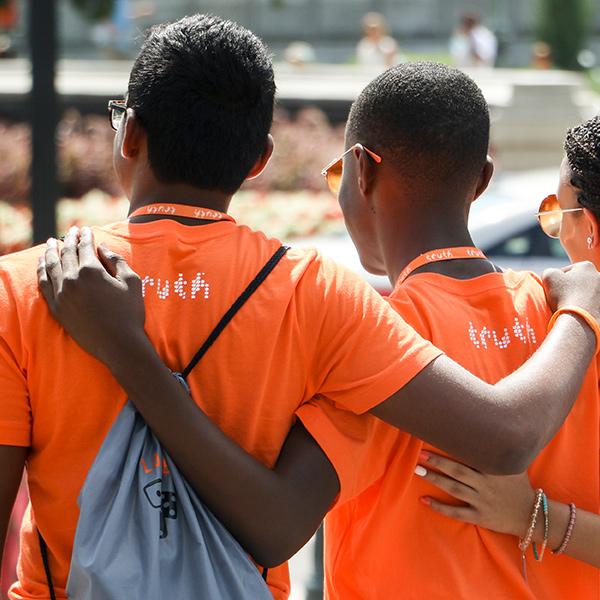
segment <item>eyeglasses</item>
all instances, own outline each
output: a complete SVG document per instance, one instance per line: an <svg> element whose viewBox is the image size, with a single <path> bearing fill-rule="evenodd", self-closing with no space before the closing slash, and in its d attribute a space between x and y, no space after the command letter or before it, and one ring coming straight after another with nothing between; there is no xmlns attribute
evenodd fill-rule
<svg viewBox="0 0 600 600"><path fill-rule="evenodd" d="M109 120L112 128L117 131L121 122L122 121L127 109L127 105L125 100L111 100L108 102Z"/></svg>
<svg viewBox="0 0 600 600"><path fill-rule="evenodd" d="M552 238L559 238L561 229L563 214L577 212L584 210L581 208L561 209L557 196L553 193L543 200L536 215L541 227L545 234Z"/></svg>
<svg viewBox="0 0 600 600"><path fill-rule="evenodd" d="M378 164L382 162L382 158L378 155L365 147L361 143L356 143L345 151L341 156L333 161L322 170L321 174L326 177L327 183L330 190L337 197L341 185L341 181L343 173L343 160L344 156L357 148L363 150Z"/></svg>

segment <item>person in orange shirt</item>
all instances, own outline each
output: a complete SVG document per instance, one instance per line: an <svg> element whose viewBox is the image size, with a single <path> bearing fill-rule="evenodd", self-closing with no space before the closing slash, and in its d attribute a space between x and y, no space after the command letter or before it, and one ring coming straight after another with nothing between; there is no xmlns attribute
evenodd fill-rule
<svg viewBox="0 0 600 600"><path fill-rule="evenodd" d="M121 256L100 248L101 266L89 231L67 237L61 262L55 245L50 245L40 273L42 288L52 311L78 343L105 362L201 496L251 554L263 564L276 564L287 558L314 531L314 517L337 500L327 519L327 585L329 598L446 597L450 589L460 597L474 593L500 597L525 591L513 540L499 541L493 557L473 527L441 543L444 524L433 523L415 497L413 474L423 442L369 416L322 395L313 393L296 411L304 425L296 424L271 471L221 433L173 380L143 330L143 305L134 284L137 280ZM526 368L538 360L552 335L542 344L550 314L540 281L528 273L503 273L472 246L466 223L469 204L485 190L493 169L486 157L489 131L489 112L479 88L464 74L440 65L414 64L393 68L369 85L354 104L348 125L345 156L327 169L332 188L341 182L340 199L348 227L366 267L375 272L386 270L397 285L391 302L429 336L438 338L452 355L497 387L519 378L523 368L509 375L533 355ZM486 471L498 469L485 458L492 448L516 449L503 430L507 423L538 424L549 416L545 410L524 411L532 394L515 413L491 414L488 400L473 397L471 388L446 375L438 385L425 381L426 369L405 386L410 392L403 401L389 400L369 411ZM579 342L574 338L543 366L542 380L553 385L532 397L557 402L555 386L568 372L564 366ZM507 401L519 402L532 390L529 381ZM466 551L473 555L475 575L459 559ZM492 423L483 437L477 416ZM321 470L338 477L333 486L321 484L331 480ZM425 530L416 529L410 522L414 516ZM278 398L283 391L274 388L269 398ZM63 290L61 268L69 284ZM329 460L323 461L316 440Z"/></svg>
<svg viewBox="0 0 600 600"><path fill-rule="evenodd" d="M163 362L181 371L230 305L282 243L237 223L226 213L231 197L244 180L261 172L272 153L271 129L275 89L272 63L265 47L249 30L217 18L198 15L152 29L132 69L126 101L111 101L110 115L115 134L115 170L132 203L129 219L96 230L97 239L124 254L142 275L135 288L147 307L145 327ZM229 436L260 461L271 466L276 460L300 404L317 393L358 412L392 397L442 353L416 334L359 279L323 258L317 251L289 251L193 373L189 382L199 404ZM35 269L44 249L38 247L0 258L0 555L3 549L9 514L25 463L31 502L22 525L18 578L8 594L11 600L47 599L50 595L38 534L45 540L56 598L64 599L78 514L77 499L94 458L126 400L126 393L103 364L79 347L51 315L39 292ZM593 333L579 318L564 314L555 338L567 343L570 333L589 343L589 359L593 353ZM573 401L583 373L572 373L561 394L560 406L546 424L558 426ZM290 590L286 564L269 571L268 583L275 599L286 598ZM589 292L582 286L571 300L600 313L600 305L587 299ZM508 389L491 392L481 384L474 393L487 395L491 404L498 404ZM320 487L334 489L335 475L321 468ZM314 529L325 508L304 515ZM93 311L78 311L90 324L98 322ZM70 256L67 242L62 254L66 274ZM505 469L505 455L487 458ZM534 446L507 461L524 460ZM49 272L56 276L59 262L48 263ZM119 304L112 304L113 319L122 313ZM376 347L387 355L383 362L373 351ZM282 393L282 399L272 402L273 389ZM541 372L534 364L531 374L540 380ZM595 274L587 281L600 290ZM128 367L137 372L133 354ZM67 277L64 292L73 285Z"/></svg>
<svg viewBox="0 0 600 600"><path fill-rule="evenodd" d="M34 268L43 251L38 247L0 259L0 540L4 540L8 517L25 462L31 502L22 527L18 579L10 591L11 600L49 597L37 532L45 538L56 596L64 598L78 511L76 499L99 447L129 395L143 406L146 397L160 402L143 415L165 438L186 475L197 484L191 464L237 492L215 497L218 507L227 510L239 503L239 485L251 493L253 469L232 480L229 458L199 462L189 441L210 442L197 427L207 415L223 429L232 450L253 461L253 468L275 465L299 405L317 397L355 414L369 411L428 439L456 455L494 472L513 472L529 461L554 433L570 409L594 351L594 318L581 312L581 306L600 316L600 275L584 267L553 275L559 305L577 305L576 313L561 314L548 341L520 372L493 387L469 374L420 337L364 282L314 252L290 251L189 378L198 406L186 397L174 411L165 403L175 382L165 364L180 371L231 303L281 244L234 222L227 212L233 194L245 179L261 173L272 151L271 126L275 86L271 62L263 45L253 34L229 21L198 15L152 29L131 71L127 100L110 102L111 121L116 130L114 159L116 172L132 204L128 220L95 230L96 238L129 259L142 278L118 270L118 278L109 277L93 252L91 231L68 235L63 246L52 242L42 271L52 279L59 308L51 303L54 314L71 316L94 330L92 336L69 336L52 317L39 292ZM287 443L300 448L311 470L301 470L296 483L307 489L303 494L274 495L267 504L251 498L247 504L257 512L280 503L285 511L300 513L289 531L292 545L317 527L339 485L326 457L299 431ZM67 307L79 277L97 283L97 275L115 296L98 295L99 303ZM275 598L286 598L290 590L286 564L268 571L268 583ZM473 430L470 439L444 426L449 412ZM281 543L265 518L249 525ZM566 356L552 378L545 376L561 347ZM281 563L267 552L256 551L254 557L267 566ZM138 301L133 316L120 298L131 292ZM505 435L482 450L482 442L500 428ZM470 407L479 401L488 409L475 414ZM573 356L575 347L585 348L582 358ZM508 418L515 413L525 415L521 423ZM103 346L103 333L117 345Z"/></svg>
<svg viewBox="0 0 600 600"><path fill-rule="evenodd" d="M513 272L478 274L472 261L461 270L457 261L411 263L422 243L430 256L435 248L470 245L466 221L470 204L479 195L469 191L468 169L456 166L455 175L426 168L427 152L421 160L409 140L419 138L422 147L447 144L446 151L460 152L465 127L487 130L483 96L465 76L439 66L408 66L373 82L351 111L347 132L349 145L359 134L366 144L389 133L404 156L416 153L403 172L425 174L411 182L406 175L396 178L397 198L368 188L370 178L385 189L367 169L346 175L342 183L351 184L358 175L359 186L340 191L340 198L355 192L394 225L377 227L382 249L370 250L360 228L355 235L366 266L382 261L395 285L390 302L411 325L466 368L494 383L521 363L529 343L535 347L544 338L550 316L542 286L533 274ZM390 431L386 424L376 424L365 468L374 482L361 495L334 508L326 519L326 581L328 598L444 598L537 599L591 598L600 595L600 579L598 569L565 556L549 556L537 563L531 547L526 550L524 575L518 537L525 539L534 498L509 536L445 518L428 509L433 503L431 489L418 474L440 481L435 468L445 460L434 446ZM533 463L528 471L535 486L543 488L550 497L574 503L589 514L600 512L600 409L597 365L591 365L577 403L558 434ZM331 424L340 418L333 412L305 404L297 413L335 465L337 456L346 450L348 431L332 436ZM445 478L445 495L435 494L438 501L456 504L478 495ZM565 533L569 517L563 513L551 524L553 542ZM477 98L480 118L463 113ZM579 231L574 237L581 244L588 236ZM412 462L408 460L406 446L411 446ZM418 462L417 477L409 472ZM485 162L482 152L476 165ZM448 491L459 498L451 501Z"/></svg>
<svg viewBox="0 0 600 600"><path fill-rule="evenodd" d="M588 260L600 267L600 115L568 131L565 142L565 156L561 165L557 194L548 195L540 205L539 219L544 232L551 237L558 238L572 261ZM464 504L457 507L455 502L447 503L425 495L427 505L443 515L495 531L521 537L529 524L536 493L532 486L543 486L543 478L535 471L511 477L498 477L482 474L464 465L432 454L423 461L418 474ZM594 439L594 430L598 430L598 420L594 414L588 414L590 422L581 422L579 429L573 429L570 445L580 447L580 455L574 456L564 441L561 450L552 457L560 464L562 473L575 472L565 482L562 477L550 488L543 488L549 496L549 532L548 546L575 559L586 562L600 570L600 520L598 499L583 506L577 504L578 492L566 484L575 477L581 487L592 494L597 487L597 468L598 444ZM570 561L562 561L559 565L568 567L570 572L561 574L566 578L576 578L579 573L591 574L595 571ZM539 517L534 532L534 542L544 544L544 525ZM536 581L546 574L540 573L533 585L541 588L543 584ZM551 569L558 565L550 558ZM555 597L551 595L543 596L542 588L538 597ZM570 597L568 591L561 597Z"/></svg>

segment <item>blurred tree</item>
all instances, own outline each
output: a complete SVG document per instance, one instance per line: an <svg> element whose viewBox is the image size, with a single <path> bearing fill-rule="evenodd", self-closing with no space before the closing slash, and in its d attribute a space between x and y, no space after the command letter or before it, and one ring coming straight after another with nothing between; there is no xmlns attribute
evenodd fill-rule
<svg viewBox="0 0 600 600"><path fill-rule="evenodd" d="M78 11L91 21L105 20L111 17L114 8L115 0L71 0L71 2Z"/></svg>
<svg viewBox="0 0 600 600"><path fill-rule="evenodd" d="M547 43L551 47L553 64L557 67L572 70L582 69L577 56L586 46L586 40L590 28L593 0L539 0L539 13L538 32L539 40Z"/></svg>

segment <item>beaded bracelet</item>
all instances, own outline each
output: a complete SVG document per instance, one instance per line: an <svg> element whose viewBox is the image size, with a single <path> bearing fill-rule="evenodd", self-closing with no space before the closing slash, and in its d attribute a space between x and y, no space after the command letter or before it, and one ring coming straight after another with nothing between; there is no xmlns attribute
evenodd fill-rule
<svg viewBox="0 0 600 600"><path fill-rule="evenodd" d="M543 561L544 554L547 547L549 536L549 509L548 500L546 494L542 492L542 504L544 520L544 534L543 541L539 555L536 543L532 541L532 547L535 560L539 562Z"/></svg>
<svg viewBox="0 0 600 600"><path fill-rule="evenodd" d="M570 512L570 517L569 521L565 535L561 544L557 549L552 551L555 556L558 556L564 553L572 536L576 520L576 506L573 502L569 504Z"/></svg>
<svg viewBox="0 0 600 600"><path fill-rule="evenodd" d="M548 325L548 331L550 331L561 314L570 313L578 316L584 320L594 333L596 338L596 349L595 354L597 355L600 351L600 326L597 321L589 311L577 306L564 306L554 312Z"/></svg>
<svg viewBox="0 0 600 600"><path fill-rule="evenodd" d="M542 502L542 498L544 494L543 489L537 489L535 499L530 519L529 527L524 538L520 539L518 546L521 552L522 566L523 577L527 582L526 561L526 552L532 541L538 516Z"/></svg>

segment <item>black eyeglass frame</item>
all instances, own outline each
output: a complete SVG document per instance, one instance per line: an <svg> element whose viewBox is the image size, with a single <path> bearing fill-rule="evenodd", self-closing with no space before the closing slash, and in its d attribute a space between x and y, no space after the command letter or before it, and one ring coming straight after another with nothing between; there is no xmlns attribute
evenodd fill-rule
<svg viewBox="0 0 600 600"><path fill-rule="evenodd" d="M109 121L111 126L113 130L117 131L120 122L127 109L127 104L125 100L109 100L107 107L109 114Z"/></svg>

